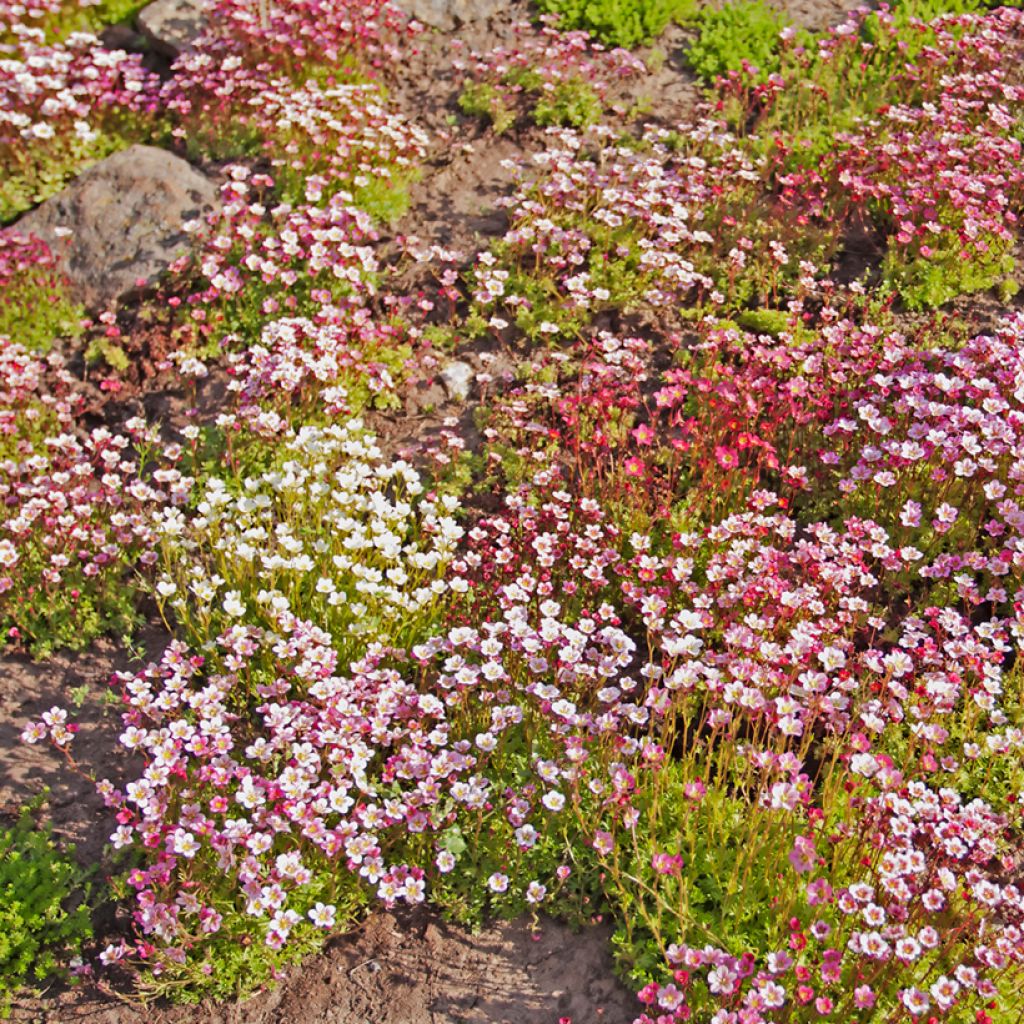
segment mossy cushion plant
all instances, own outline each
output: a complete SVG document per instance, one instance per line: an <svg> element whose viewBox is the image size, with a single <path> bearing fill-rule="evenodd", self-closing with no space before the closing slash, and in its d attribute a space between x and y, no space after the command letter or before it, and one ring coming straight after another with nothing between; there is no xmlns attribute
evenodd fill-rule
<svg viewBox="0 0 1024 1024"><path fill-rule="evenodd" d="M0 335L9 337L34 352L47 352L58 337L77 337L81 332L81 321L85 314L84 309L73 302L69 294L66 280L48 246L41 240L33 236L26 237L12 230L0 231Z"/></svg>
<svg viewBox="0 0 1024 1024"><path fill-rule="evenodd" d="M561 29L584 29L605 44L618 47L631 48L649 43L662 34L670 22L687 20L696 14L696 0L538 0L538 5L544 13L557 15Z"/></svg>
<svg viewBox="0 0 1024 1024"><path fill-rule="evenodd" d="M709 84L730 71L739 71L745 63L756 67L764 78L779 69L780 32L790 23L782 12L761 0L737 0L719 7L711 6L701 10L696 20L699 28L699 35L687 54L687 59L696 74Z"/></svg>
<svg viewBox="0 0 1024 1024"><path fill-rule="evenodd" d="M92 934L86 875L72 860L73 849L63 853L46 833L37 829L33 814L36 804L26 808L13 826L0 829L0 1019L9 1015L13 998L23 989L39 987L60 974L66 957L73 954Z"/></svg>

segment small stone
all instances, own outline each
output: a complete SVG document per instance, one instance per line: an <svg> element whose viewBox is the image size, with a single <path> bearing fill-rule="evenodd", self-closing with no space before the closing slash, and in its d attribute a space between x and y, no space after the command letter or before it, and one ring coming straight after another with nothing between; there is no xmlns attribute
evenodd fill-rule
<svg viewBox="0 0 1024 1024"><path fill-rule="evenodd" d="M501 0L396 0L397 5L413 18L425 24L443 31L451 31L460 25L494 16L501 11L504 5Z"/></svg>
<svg viewBox="0 0 1024 1024"><path fill-rule="evenodd" d="M155 283L170 263L192 248L192 237L184 228L185 223L202 217L219 204L219 192L215 184L182 159L157 147L134 145L88 168L60 192L17 221L18 233L37 235L49 245L70 284L70 298L93 310L103 308Z"/></svg>
<svg viewBox="0 0 1024 1024"><path fill-rule="evenodd" d="M409 390L405 397L405 410L407 415L416 416L423 415L434 411L444 404L448 396L445 388L436 383L420 383Z"/></svg>
<svg viewBox="0 0 1024 1024"><path fill-rule="evenodd" d="M451 400L461 402L467 400L475 374L473 369L468 363L461 361L453 361L445 366L441 371L440 376L446 391Z"/></svg>
<svg viewBox="0 0 1024 1024"><path fill-rule="evenodd" d="M155 50L172 60L191 47L205 27L206 16L209 6L206 0L155 0L140 11L136 19L139 28Z"/></svg>

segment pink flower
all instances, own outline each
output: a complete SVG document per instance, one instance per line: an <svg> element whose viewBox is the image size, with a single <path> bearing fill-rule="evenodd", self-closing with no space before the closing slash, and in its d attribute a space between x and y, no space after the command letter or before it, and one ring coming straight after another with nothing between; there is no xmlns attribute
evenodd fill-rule
<svg viewBox="0 0 1024 1024"><path fill-rule="evenodd" d="M719 445L714 448L715 460L721 468L728 470L736 469L739 464L738 456L735 450L726 446Z"/></svg>
<svg viewBox="0 0 1024 1024"><path fill-rule="evenodd" d="M799 874L812 870L817 864L817 853L813 842L803 836L797 836L788 858L790 863Z"/></svg>
<svg viewBox="0 0 1024 1024"><path fill-rule="evenodd" d="M630 432L638 444L645 446L653 444L656 439L656 434L649 424L642 424Z"/></svg>
<svg viewBox="0 0 1024 1024"><path fill-rule="evenodd" d="M874 1006L876 999L874 992L868 985L862 985L854 990L854 1005L859 1009L870 1009Z"/></svg>

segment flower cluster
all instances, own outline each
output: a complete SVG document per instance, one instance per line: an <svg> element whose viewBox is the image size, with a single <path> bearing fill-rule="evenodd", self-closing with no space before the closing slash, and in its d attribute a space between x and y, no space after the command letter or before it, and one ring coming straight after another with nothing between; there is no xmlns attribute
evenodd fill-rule
<svg viewBox="0 0 1024 1024"><path fill-rule="evenodd" d="M132 13L135 5L126 0L26 0L0 0L0 55L6 55L16 50L21 39L32 38L58 43L77 31L99 31L101 26L118 22Z"/></svg>
<svg viewBox="0 0 1024 1024"><path fill-rule="evenodd" d="M842 146L836 178L852 203L863 203L891 236L884 271L913 305L937 306L957 295L986 289L1011 275L1018 213L1024 206L1024 178L1021 142L1013 130L1024 107L1024 87L1007 83L999 71L985 78L973 72L946 76L938 102L913 106L901 104L886 109L882 122L837 137Z"/></svg>
<svg viewBox="0 0 1024 1024"><path fill-rule="evenodd" d="M350 419L371 403L382 408L397 402L396 390L407 365L414 359L409 336L398 326L379 322L364 306L342 310L326 324L318 325L302 318L273 321L265 327L258 343L228 355L229 389L237 395L237 419L255 434L267 438L288 432L290 421L297 418L309 425L323 416L334 419Z"/></svg>
<svg viewBox="0 0 1024 1024"><path fill-rule="evenodd" d="M622 142L610 126L600 125L586 132L550 128L548 149L532 156L536 175L527 176L507 203L512 226L493 250L479 254L471 282L477 318L499 331L512 321L532 339L577 334L597 313L614 308L666 310L700 302L742 304L755 294L770 302L779 297L783 282L814 280L816 269L778 238L779 224L758 214L762 193L763 162L719 121L707 119L694 126L675 130L646 126L642 147ZM749 254L761 247L770 250L770 259L755 261Z"/></svg>
<svg viewBox="0 0 1024 1024"><path fill-rule="evenodd" d="M915 781L900 795L891 784L859 810L864 832L857 842L866 855L858 878L837 889L817 871L820 860L811 842L794 848L796 870L810 876L801 884L810 922L792 917L786 942L761 962L712 946L672 945L666 957L675 969L672 983L648 985L640 994L658 1015L638 1018L642 1023L692 1020L690 1005L700 1005L714 1024L779 1020L795 1011L805 1020L889 1012L902 1018L955 1015L974 1005L989 1008L1000 994L999 982L1020 972L1024 893L1005 874L1019 866L1006 843L1006 821L982 800L963 801L955 790L937 790ZM989 1017L979 1008L978 1019Z"/></svg>
<svg viewBox="0 0 1024 1024"><path fill-rule="evenodd" d="M846 502L888 517L925 580L947 580L961 599L971 603L1019 601L1024 521L1019 500L1024 492L1024 393L1024 318L1016 314L998 322L992 335L979 335L957 349L907 347L899 337L888 339L873 373L852 379L839 415L822 429L826 439L822 460L841 474L837 485Z"/></svg>
<svg viewBox="0 0 1024 1024"><path fill-rule="evenodd" d="M499 135L515 123L519 109L525 105L534 122L542 126L567 126L583 128L598 121L606 110L626 111L618 95L624 82L647 74L647 68L639 58L622 49L608 50L592 40L586 32L560 32L547 25L538 30L527 23L514 25L515 45L495 49L483 54L471 52L466 59L459 57L454 62L455 70L469 73L458 102L465 112L482 114L490 119Z"/></svg>
<svg viewBox="0 0 1024 1024"><path fill-rule="evenodd" d="M364 889L388 905L423 902L428 881L442 886L473 838L498 830L493 863L478 868L495 898L511 899L508 882L515 868L552 857L544 823L561 815L572 779L547 758L523 765L537 781L516 794L494 790L510 737L525 734L523 711L503 692L503 663L514 664L538 641L526 622L493 623L483 636L462 628L415 651L434 683L419 687L390 665L381 649L342 670L327 632L294 618L281 634L237 624L220 636L210 663L176 644L142 674L120 678L127 707L121 743L147 761L145 773L122 790L102 787L120 822L111 839L116 847L137 846L151 851L146 868L131 872L140 942L110 948L107 959L146 956L157 989L162 978L190 977L199 986L204 957L216 946L249 935L261 949L288 955L314 934L324 935ZM581 652L589 647L614 665L626 640L607 630L591 639L575 634ZM253 715L238 715L235 695L248 676L258 680ZM537 904L554 894L536 878L518 897ZM544 735L534 741L537 756L546 748ZM532 704L541 707L547 698L538 692ZM201 876L214 884L184 884ZM544 647L554 649L555 638L546 635Z"/></svg>
<svg viewBox="0 0 1024 1024"><path fill-rule="evenodd" d="M388 463L357 419L321 428L306 426L278 439L273 449L274 467L260 475L238 479L209 476L191 512L166 507L155 527L163 539L159 558L163 572L156 585L157 595L172 608L182 627L196 640L222 632L230 623L256 621L278 629L296 617L313 617L349 657L373 641L397 643L421 632L449 586L443 572L463 531L450 516L457 503L453 497L431 500L414 468L401 461Z"/></svg>
<svg viewBox="0 0 1024 1024"><path fill-rule="evenodd" d="M74 379L57 355L42 357L5 337L0 337L0 449L0 458L6 461L31 457L41 448L45 438L55 433L72 429L77 414L81 411L82 400L74 394Z"/></svg>
<svg viewBox="0 0 1024 1024"><path fill-rule="evenodd" d="M1011 235L1021 206L1020 143L1014 128L1024 94L1008 70L1021 60L1020 12L1007 8L984 14L952 15L924 22L905 12L884 9L873 13L863 10L810 45L800 34L786 32L781 71L762 82L751 69L733 73L726 92L770 139L775 179L785 200L801 215L839 223L860 216L865 209L889 243L883 272L908 303L917 307L938 306L957 295L983 290L1007 280L1013 268Z"/></svg>
<svg viewBox="0 0 1024 1024"><path fill-rule="evenodd" d="M386 903L457 900L474 883L499 907L542 902L560 880L566 842L580 865L591 856L636 913L622 928L659 949L672 980L652 981L640 995L682 1021L702 1006L745 1007L767 1021L788 1004L828 1014L854 991L884 1006L920 997L905 968L920 960L921 974L950 1005L985 998L1022 963L1021 893L1009 880L1019 839L1013 795L1024 734L1003 712L1003 660L1024 623L993 620L978 628L951 607L906 617L891 637L874 598L902 561L880 526L851 519L840 533L820 524L805 536L761 494L754 511L728 518L705 535L677 535L672 556L657 556L643 535L621 538L595 501L577 503L549 470L531 481L544 500L532 507L528 491L472 530L451 582L468 619L409 645L375 645L344 669L344 633L323 613L331 632L293 615L285 597L254 626L234 594L200 636L221 630L209 664L175 644L160 664L121 680L128 706L122 744L145 754L147 771L123 791L104 789L121 814L113 842L153 850L148 867L133 874L142 946L113 950L112 957L144 955L159 975L194 977L216 942L248 933L278 952L324 926L365 887ZM746 936L743 953L691 944L693 934L721 935L723 927ZM930 974L934 963L961 987L951 988ZM795 875L781 904L774 879Z"/></svg>
<svg viewBox="0 0 1024 1024"><path fill-rule="evenodd" d="M535 353L525 369L526 380L504 392L501 402L490 402L483 432L490 462L515 487L541 463L552 463L578 479L581 493L604 495L603 507L626 514L627 507L637 513L656 509L670 487L671 471L662 474L666 454L645 418L646 394L652 376L652 345L641 337L620 337L608 331L598 331L565 350L544 349Z"/></svg>
<svg viewBox="0 0 1024 1024"><path fill-rule="evenodd" d="M72 34L63 44L44 44L40 30L21 34L15 54L0 61L0 167L3 171L0 187L0 220L4 221L59 190L66 181L88 164L111 153L141 132L140 119L155 108L158 78L145 70L138 56L104 48L96 37L83 33Z"/></svg>
<svg viewBox="0 0 1024 1024"><path fill-rule="evenodd" d="M172 135L185 141L192 151L229 157L265 155L277 180L279 197L292 203L319 202L342 190L351 191L357 205L388 221L402 213L406 187L425 154L427 135L391 110L379 85L358 82L324 85L312 79L298 86L285 76L268 77L265 67L251 67L234 58L222 59L200 47L179 57L175 75L163 88L160 102L173 122Z"/></svg>
<svg viewBox="0 0 1024 1024"><path fill-rule="evenodd" d="M241 165L230 166L222 190L222 206L208 216L206 227L195 222L191 227L202 236L197 256L185 255L172 265L169 304L187 311L187 322L198 337L214 344L228 335L239 335L244 343L258 337L266 319L278 315L310 315L322 321L337 315L336 308L374 293L378 261L371 244L378 237L368 214L352 205L352 195L337 191L322 207L309 201L294 205L282 202L269 206L263 199L273 200L273 179ZM310 182L307 187L310 194L316 187Z"/></svg>
<svg viewBox="0 0 1024 1024"><path fill-rule="evenodd" d="M136 618L134 594L124 587L124 577L136 567L155 563L157 538L151 512L180 505L187 499L192 481L174 467L175 450L164 450L152 470L145 463L146 452L158 439L142 421L129 421L126 435L99 428L82 437L56 429L35 446L18 443L15 452L0 464L0 499L4 514L0 529L0 625L6 642L17 642L40 656L59 646L81 647L110 628L128 633ZM37 405L42 416L67 417L66 404L50 402ZM15 405L11 422L26 421L25 413ZM17 352L7 351L4 361L17 362Z"/></svg>
<svg viewBox="0 0 1024 1024"><path fill-rule="evenodd" d="M39 238L22 236L15 230L0 231L0 336L13 337L19 344L36 351L46 351L55 338L62 336L74 336L78 330L82 311L68 300L66 282L49 247Z"/></svg>
<svg viewBox="0 0 1024 1024"><path fill-rule="evenodd" d="M0 354L0 630L38 653L130 624L137 594L152 594L174 638L159 659L115 678L136 775L122 788L101 780L134 927L101 956L139 968L149 992L225 996L252 991L368 906L432 903L461 920L533 910L612 919L618 965L640 995L643 1024L808 1024L822 1020L993 1024L989 1009L1013 1007L1024 975L1024 670L1024 316L998 311L979 330L958 316L913 319L904 307L943 301L1006 275L1021 202L1019 12L918 21L901 11L864 12L827 34L784 33L774 75L735 71L691 125L624 125L618 103L645 68L578 35L520 28L515 45L468 59L463 109L550 123L541 152L521 164L504 237L469 259L408 236L386 251L378 227L399 213L427 137L395 112L381 83L414 25L386 3L218 0L204 34L157 89L129 59L76 35L60 46L25 28L0 76L21 91L0 110L85 119L163 111L171 139L219 162L224 198L155 300L169 309L179 377L223 372L229 401L212 412L197 402L171 445L140 420L87 431L77 384L61 359L33 354L16 311ZM402 383L465 338L476 375L473 414L447 420L425 469L397 456L385 415L379 442L358 416L400 405ZM0 279L60 299L50 254L35 241L0 234ZM889 246L880 277L843 287L824 270L855 229ZM26 742L50 741L74 763L75 724L59 705L25 728ZM31 114L24 140L0 131L15 161L48 141Z"/></svg>
<svg viewBox="0 0 1024 1024"><path fill-rule="evenodd" d="M200 50L209 50L214 57L229 56L253 66L269 65L298 80L323 67L335 74L371 71L386 60L400 60L399 40L415 35L416 30L402 10L387 0L273 0L256 9L244 0L218 0L208 15L206 33L196 46Z"/></svg>

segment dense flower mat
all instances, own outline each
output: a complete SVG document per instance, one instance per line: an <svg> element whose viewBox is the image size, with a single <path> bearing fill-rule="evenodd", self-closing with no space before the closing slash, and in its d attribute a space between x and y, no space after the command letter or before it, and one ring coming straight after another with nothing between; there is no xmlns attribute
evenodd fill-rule
<svg viewBox="0 0 1024 1024"><path fill-rule="evenodd" d="M1015 304L1024 180L1024 20L1016 9L951 11L908 2L811 35L752 3L713 11L639 3L633 22L614 4L546 4L557 15L488 53L452 47L462 121L523 142L504 233L476 252L448 251L402 229L431 138L399 104L402 67L425 33L389 3L219 0L204 35L164 75L88 32L129 13L112 7L2 2L0 26L0 217L10 221L102 157L137 140L173 147L219 176L223 206L188 227L197 247L132 307L88 312L74 305L50 248L10 226L0 233L0 626L9 649L41 658L160 613L176 639L112 681L136 775L124 785L96 780L109 812L112 874L107 896L130 908L132 927L76 971L183 1001L248 993L371 907L429 902L462 921L537 911L613 921L616 963L639 994L638 1022L948 1021L1004 1024L1019 1019L1024 968L1024 586L1024 316ZM227 381L222 408L158 424L119 411L140 323L174 340L163 378L189 390L211 374ZM655 34L673 14L690 25L694 67L714 71L690 123L665 124L640 92L660 55L614 48ZM402 409L406 390L467 353L480 356L468 417L451 402L440 435L397 454L382 413ZM0 996L44 977L45 925L25 911ZM76 771L74 710L54 706L22 738L53 743ZM103 421L81 387L83 361L102 367ZM49 937L70 958L83 929Z"/></svg>

